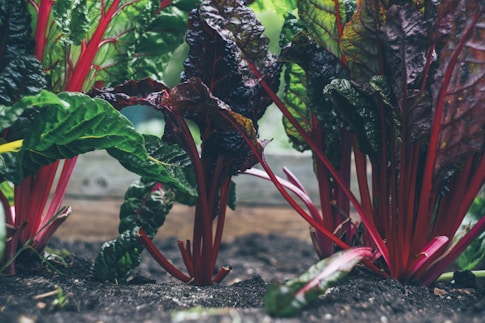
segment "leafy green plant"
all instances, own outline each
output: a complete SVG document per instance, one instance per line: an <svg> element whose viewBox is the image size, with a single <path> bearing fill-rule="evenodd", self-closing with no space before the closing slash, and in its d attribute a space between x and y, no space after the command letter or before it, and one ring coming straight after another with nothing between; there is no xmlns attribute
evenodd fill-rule
<svg viewBox="0 0 485 323"><path fill-rule="evenodd" d="M309 198L302 186L288 170L288 184L280 181L262 161L267 174L255 174L273 181L292 207L315 228L314 245L320 257L328 257L338 250L361 245L375 248L380 256L373 267L386 277L392 277L404 282L418 281L425 285L430 284L485 228L485 218L481 218L458 242L451 242L485 179L485 160L483 156L485 122L484 105L484 70L483 48L478 45L484 37L485 8L480 1L404 2L367 0L358 2L323 1L298 1L298 19L289 15L282 36L282 42L287 45L280 58L286 62L287 89L283 101L261 82L285 116L284 124L288 135L297 150L312 150L320 195L320 209ZM351 166L355 169L359 191L352 192L350 182ZM295 191L309 209L305 211L286 190ZM351 216L352 207L356 210L358 220Z"/></svg>
<svg viewBox="0 0 485 323"><path fill-rule="evenodd" d="M256 154L261 155L265 143L257 139L257 121L263 114L271 100L250 70L245 58L250 58L274 91L279 87L279 64L274 56L268 53L268 40L263 33L264 29L241 0L221 1L204 1L190 14L188 31L186 37L189 48L181 83L170 89L162 84L151 80L131 81L111 89L93 90L90 94L109 101L117 109L132 105L147 105L159 110L165 118L165 126L162 143L176 145L186 152L194 171L193 181L197 184L198 196L195 202L194 228L192 241L178 241L187 274L175 267L156 249L143 225L139 231L139 235L145 247L168 272L182 281L199 285L206 285L221 281L230 271L230 267L223 267L213 275L222 236L227 206L235 207L235 186L231 177L253 166L257 161ZM189 129L186 118L198 127L202 143L199 150ZM187 202L186 197L176 195L178 201ZM254 151L245 143L246 138L250 141Z"/></svg>
<svg viewBox="0 0 485 323"><path fill-rule="evenodd" d="M85 91L97 84L123 81L127 75L154 75L149 63L158 65L161 51L166 55L177 48L181 42L185 27L179 22L186 20L185 10L193 5L196 1L87 1L52 1L48 0L28 1L0 1L1 28L0 37L3 41L0 50L0 116L2 164L0 182L9 181L15 184L14 193L14 207L7 211L6 222L12 232L2 262L7 261L15 252L18 245L22 245L36 235L33 247L41 249L67 214L60 216L38 236L38 229L50 221L60 208L78 154L97 149L106 149L126 167L142 175L149 173L168 185L173 184L190 195L192 191L170 177L162 163L149 158L144 145L144 138L136 132L130 122L102 100L94 100L84 95L60 93L58 97L52 93ZM166 40L154 47L152 42L163 32ZM3 207L7 209L5 195L1 193ZM13 262L6 272L15 273ZM37 96L32 96L47 88L52 92L42 92ZM53 181L57 172L59 176L58 182ZM168 26L164 31L156 28ZM161 64L156 76L160 76ZM34 40L31 35L31 25L33 30Z"/></svg>

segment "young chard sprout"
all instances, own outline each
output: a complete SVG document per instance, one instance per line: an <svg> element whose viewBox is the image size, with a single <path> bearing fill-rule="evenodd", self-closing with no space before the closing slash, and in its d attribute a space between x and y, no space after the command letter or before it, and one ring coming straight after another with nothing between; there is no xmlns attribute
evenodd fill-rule
<svg viewBox="0 0 485 323"><path fill-rule="evenodd" d="M214 270L222 236L227 206L235 208L235 185L231 178L256 164L262 153L265 144L257 138L257 121L264 113L271 100L250 69L244 57L250 58L273 91L278 89L280 65L275 57L268 53L268 40L263 33L264 29L256 19L254 13L242 1L204 1L190 14L188 31L186 37L189 48L181 83L171 89L153 80L130 81L114 88L92 91L91 95L106 99L117 109L132 105L148 105L160 111L166 120L162 141L167 144L180 146L191 160L194 184L197 188L198 196L195 202L194 227L192 240L178 241L187 274L175 267L156 249L142 226L139 235L145 247L168 272L183 281L198 285L208 285L222 280L231 268L223 266L214 276ZM186 120L192 121L198 128L202 144L197 148ZM180 202L189 202L176 193L176 199ZM230 115L237 128L224 116ZM246 137L250 142L252 147L247 146Z"/></svg>

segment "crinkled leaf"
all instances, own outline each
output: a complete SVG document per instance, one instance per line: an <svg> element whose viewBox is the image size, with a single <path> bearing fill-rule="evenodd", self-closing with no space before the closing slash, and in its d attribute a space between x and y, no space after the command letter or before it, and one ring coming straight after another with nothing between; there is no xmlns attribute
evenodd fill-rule
<svg viewBox="0 0 485 323"><path fill-rule="evenodd" d="M186 36L186 40L189 45L189 52L184 64L183 82L192 77L199 77L206 85L214 96L228 104L232 110L256 122L264 113L266 108L272 102L249 67L246 59L252 62L264 79L274 91L278 91L280 66L275 57L268 52L268 39L264 34L264 28L256 19L254 12L245 6L242 0L222 0L218 1L203 1L197 10L192 12L189 18L189 29Z"/></svg>
<svg viewBox="0 0 485 323"><path fill-rule="evenodd" d="M285 72L285 81L286 87L284 93L283 101L288 109L305 131L310 132L311 130L311 119L310 110L306 108L308 107L306 71L296 64L287 64ZM310 148L303 138L287 118L283 117L283 124L287 135L293 147L297 150L302 152Z"/></svg>
<svg viewBox="0 0 485 323"><path fill-rule="evenodd" d="M466 158L475 153L483 150L485 138L485 90L485 48L482 43L485 38L485 9L483 4L479 5L476 1L446 1L441 3L438 14L440 18L435 29L438 34L433 37L439 38L438 66L432 87L433 99L433 111L435 118L439 118L439 138L437 147L430 147L437 152L434 174L437 179L448 170L454 168L454 164L459 164Z"/></svg>
<svg viewBox="0 0 485 323"><path fill-rule="evenodd" d="M34 44L31 34L30 21L30 16L27 10L26 2L21 0L8 1L0 0L0 105L11 105L15 102L23 95L32 95L38 93L41 89L46 87L46 82L39 61L33 56ZM12 115L8 116L9 112L0 111L0 123L4 122L3 117L7 117L10 123ZM4 128L3 123L0 128Z"/></svg>
<svg viewBox="0 0 485 323"><path fill-rule="evenodd" d="M0 0L0 70L4 69L6 64L16 57L32 54L34 49L34 42L31 36L30 20L30 16L27 11L26 2L22 0Z"/></svg>
<svg viewBox="0 0 485 323"><path fill-rule="evenodd" d="M372 253L370 248L356 248L338 252L310 267L307 272L295 279L287 281L282 285L270 285L264 297L265 309L271 315L282 317L286 317L294 315L314 301L320 296L324 294L326 290L340 279L347 275L362 259L371 257Z"/></svg>
<svg viewBox="0 0 485 323"><path fill-rule="evenodd" d="M355 13L350 20L345 26L341 42L342 54L346 57L351 74L352 79L356 82L363 84L367 83L374 75L383 75L384 73L380 58L384 56L380 38L381 28L385 22L386 10L381 1L371 0L363 0Z"/></svg>
<svg viewBox="0 0 485 323"><path fill-rule="evenodd" d="M141 227L151 239L155 236L159 228L163 225L166 216L171 209L175 201L175 192L161 183L146 179L142 179L134 183L129 187L125 195L125 199L120 209L120 215L119 234L131 230L137 227Z"/></svg>
<svg viewBox="0 0 485 323"><path fill-rule="evenodd" d="M169 174L172 178L177 178L179 182L183 183L184 187L193 187L195 192L197 188L197 184L191 160L187 153L179 145L170 145L155 136L149 135L144 135L146 148L150 156L164 163ZM195 200L194 195L186 194L185 192L177 191L175 195L176 201L188 205L195 205ZM147 231L143 225L143 227L146 233L150 235L149 231Z"/></svg>
<svg viewBox="0 0 485 323"><path fill-rule="evenodd" d="M151 239L155 236L158 230L163 224L167 215L173 206L175 194L171 189L163 186L163 184L149 180L143 179L130 185L125 195L125 199L121 206L120 211L119 237L115 240L104 243L96 259L94 272L97 279L103 281L124 281L131 274L132 270L140 264L141 258L141 254L144 249L142 242L138 238L137 234L141 226Z"/></svg>
<svg viewBox="0 0 485 323"><path fill-rule="evenodd" d="M139 228L137 227L133 229L123 232L117 239L106 242L101 246L101 250L96 258L94 266L94 274L96 278L101 281L108 281L117 282L126 280L134 268L135 268L141 263L141 253L144 248L137 235Z"/></svg>
<svg viewBox="0 0 485 323"><path fill-rule="evenodd" d="M298 13L301 19L307 27L311 37L317 41L320 45L337 57L341 57L340 42L341 34L344 24L350 17L352 13L352 5L344 5L344 1L324 0L311 0L309 1L298 1ZM350 0L346 2L350 4Z"/></svg>
<svg viewBox="0 0 485 323"><path fill-rule="evenodd" d="M380 119L374 103L352 86L349 80L343 79L334 79L330 84L326 86L323 92L331 98L337 110L344 118L350 126L352 131L355 132L359 145L361 151L369 155L376 157L376 153L381 150L381 142Z"/></svg>
<svg viewBox="0 0 485 323"><path fill-rule="evenodd" d="M38 93L47 86L43 71L39 61L33 56L25 55L27 56L22 56L16 57L9 61L3 70L0 71L0 104L3 105L9 106L16 102L24 95L33 95ZM9 112L4 114L9 114Z"/></svg>
<svg viewBox="0 0 485 323"><path fill-rule="evenodd" d="M227 171L232 175L249 168L256 164L257 160L246 143L241 133L245 133L259 152L262 153L263 147L257 137L256 131L251 120L231 110L229 106L211 94L209 90L201 80L197 78L191 78L186 82L181 83L172 89L168 97L164 98L163 104L170 107L175 110L177 114L181 115L195 122L198 126L204 141L204 146L202 154L202 158L207 158L214 161L223 156L229 163ZM164 139L170 142L177 142L176 134L176 130L164 134ZM224 115L228 116L238 124L238 130L234 126ZM167 127L171 124L167 122Z"/></svg>
<svg viewBox="0 0 485 323"><path fill-rule="evenodd" d="M426 59L426 54L429 44L429 39L423 15L415 6L407 5L405 6L393 6L388 9L386 23L382 28L384 39L385 48L386 66L389 71L388 75L393 85L394 94L397 98L402 111L406 111L407 106L406 101L407 91L418 78L421 77L427 62Z"/></svg>
<svg viewBox="0 0 485 323"><path fill-rule="evenodd" d="M56 23L64 35L65 39L70 39L74 45L81 45L82 40L86 38L88 33L91 21L87 4L87 0L67 0L63 1L56 1L53 7L53 11Z"/></svg>
<svg viewBox="0 0 485 323"><path fill-rule="evenodd" d="M323 89L334 79L347 77L347 71L336 57L309 38L305 32L301 31L296 34L292 40L291 46L286 48L282 53L281 59L286 62L299 65L305 71L305 75L297 68L290 67L286 73L287 86L285 90L286 100L293 115L304 129L313 129L311 112L317 117L320 127L325 137L325 152L337 166L340 152L340 134L339 129L343 126L342 121L331 101L324 96ZM288 134L293 137L292 141L297 147L306 148L303 138L289 125L289 121L285 123ZM306 80L303 84L300 80Z"/></svg>

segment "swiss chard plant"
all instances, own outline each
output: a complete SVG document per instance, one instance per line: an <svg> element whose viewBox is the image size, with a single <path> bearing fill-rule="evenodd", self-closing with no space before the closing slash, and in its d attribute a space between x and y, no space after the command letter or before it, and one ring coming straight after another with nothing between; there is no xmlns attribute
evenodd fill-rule
<svg viewBox="0 0 485 323"><path fill-rule="evenodd" d="M161 58L177 48L183 39L187 11L196 1L120 1L87 1L16 0L12 1L0 1L1 28L0 69L0 137L1 167L0 182L8 181L15 184L13 207L8 204L4 193L0 192L1 201L6 214L6 222L9 232L7 245L1 261L2 265L10 263L5 272L14 273L16 268L11 260L18 247L28 241L33 249L42 249L57 227L69 214L71 208L66 208L64 213L57 215L78 155L96 149L105 149L131 171L151 176L191 195L192 191L170 176L163 164L151 158L146 151L144 138L136 132L130 122L105 102L75 92L87 91L94 85L122 81L133 75L160 77L165 65L159 65L156 74L153 65L158 65ZM152 46L155 39L158 46ZM59 180L54 181L57 173Z"/></svg>
<svg viewBox="0 0 485 323"><path fill-rule="evenodd" d="M254 13L240 0L222 0L218 1L204 1L190 14L186 40L189 46L189 52L184 64L181 83L170 89L152 80L131 81L111 89L93 90L90 94L109 101L116 109L131 105L147 105L159 110L165 118L165 127L161 143L176 145L186 152L193 168L193 179L197 186L198 196L195 202L193 240L178 241L186 271L175 267L156 248L151 239L153 232L148 232L143 224L134 223L140 227L138 234L143 244L156 260L172 275L185 282L200 285L208 285L222 280L231 269L225 265L215 273L216 262L222 236L227 207L235 207L235 186L231 177L253 166L261 156L265 143L257 138L257 122L272 101L259 82L259 76L275 92L279 84L280 65L275 57L268 52L268 40L261 25L256 19ZM198 128L202 144L198 148L186 120L193 122ZM256 77L247 62L248 57L261 75ZM140 216L135 216L134 221L141 221ZM143 199L139 199L138 205L143 205ZM178 200L184 202L184 198L176 196Z"/></svg>
<svg viewBox="0 0 485 323"><path fill-rule="evenodd" d="M353 246L370 246L378 252L379 258L371 266L385 276L396 278L403 282L416 281L426 285L432 283L485 228L485 217L481 218L455 243L453 238L485 179L484 141L485 137L485 53L482 45L485 34L485 7L482 1L388 1L366 0L356 2L318 0L310 2L298 0L298 17L288 15L281 39L284 47L280 58L286 63L286 89L284 98L280 99L261 81L284 115L284 123L288 135L297 150L311 150L320 194L318 203L311 201L299 181L287 169L288 181L277 179L267 166L266 173L252 170L246 172L272 180L291 204L314 228L314 246L322 258ZM286 191L295 192L309 208L307 212ZM351 169L356 173L358 192L351 189Z"/></svg>

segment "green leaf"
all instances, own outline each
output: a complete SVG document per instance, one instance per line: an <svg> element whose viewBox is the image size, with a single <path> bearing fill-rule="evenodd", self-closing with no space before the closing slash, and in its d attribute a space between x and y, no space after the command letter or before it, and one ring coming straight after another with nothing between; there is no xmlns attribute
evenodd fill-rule
<svg viewBox="0 0 485 323"><path fill-rule="evenodd" d="M182 191L177 191L175 195L176 201L190 206L195 205L195 197L197 188L197 184L195 174L191 160L186 151L177 145L170 145L155 136L149 135L144 135L146 148L150 156L164 163L167 171L171 177L176 178L186 188L193 188L192 195ZM150 235L148 231L144 228L147 235Z"/></svg>
<svg viewBox="0 0 485 323"><path fill-rule="evenodd" d="M252 2L249 6L253 11L258 12L274 12L279 16L295 10L297 7L297 0L274 0L270 1L262 0L257 0Z"/></svg>
<svg viewBox="0 0 485 323"><path fill-rule="evenodd" d="M303 31L299 31L294 36L289 47L286 47L281 56L282 61L288 63L285 75L286 84L285 93L285 101L288 105L289 110L303 128L309 132L315 128L313 116L317 117L321 134L325 137L323 149L336 167L340 158L341 145L340 130L343 126L342 118L336 112L335 108L330 100L324 96L323 90L334 78L348 78L346 69L337 58L314 41ZM289 122L284 120L286 130L294 146L300 150L307 149L306 143ZM301 69L290 64L297 64Z"/></svg>
<svg viewBox="0 0 485 323"><path fill-rule="evenodd" d="M346 17L352 13L347 11L344 1L324 0L312 0L310 1L298 1L298 13L301 20L307 27L311 37L323 47L334 55L339 58L341 57L340 43L341 33L343 28L343 24L349 19Z"/></svg>
<svg viewBox="0 0 485 323"><path fill-rule="evenodd" d="M87 2L87 0L67 0L65 1L56 1L53 7L53 11L56 23L62 31L65 37L62 41L66 41L69 39L73 45L81 45L82 40L86 38L88 33L91 21L89 17Z"/></svg>
<svg viewBox="0 0 485 323"><path fill-rule="evenodd" d="M171 5L154 14L145 14L139 17L134 33L133 44L128 48L127 57L128 78L118 80L123 82L127 79L133 79L137 80L147 77L160 80L165 80L168 66L175 63L174 53L184 42L184 37L187 30L187 21L189 11L193 9L200 0L180 0L176 1L172 1ZM182 61L179 66L182 67Z"/></svg>
<svg viewBox="0 0 485 323"><path fill-rule="evenodd" d="M294 315L314 301L320 296L324 294L326 290L349 273L363 258L367 258L372 256L371 248L361 247L338 252L310 267L307 272L295 279L287 281L282 285L270 285L264 297L265 308L268 314L280 317L288 317Z"/></svg>
<svg viewBox="0 0 485 323"><path fill-rule="evenodd" d="M22 0L0 0L0 38L2 41L0 44L0 70L4 69L6 64L17 57L33 54L35 44L31 36L30 19L27 9L26 2Z"/></svg>
<svg viewBox="0 0 485 323"><path fill-rule="evenodd" d="M141 261L141 253L144 249L143 245L137 236L139 228L135 227L134 229L123 232L117 239L106 242L102 245L101 249L95 261L94 268L94 274L96 278L101 281L107 281L116 282L125 281L128 277L133 269L139 265Z"/></svg>
<svg viewBox="0 0 485 323"><path fill-rule="evenodd" d="M485 257L485 232L484 232L469 244L465 250L457 257L456 262L461 270L473 270ZM475 198L470 208L461 225L460 231L467 231L477 223L485 214L485 198L479 196ZM461 235L463 233L458 233L457 236Z"/></svg>
<svg viewBox="0 0 485 323"><path fill-rule="evenodd" d="M120 209L120 219L119 232L121 233L132 229L136 227L142 227L143 229L150 238L153 238L157 232L158 228L162 226L165 220L165 217L169 212L175 201L175 194L173 190L165 186L161 183L146 179L142 179L134 183L129 187L125 195L125 199Z"/></svg>
<svg viewBox="0 0 485 323"><path fill-rule="evenodd" d="M130 185L125 195L125 199L120 209L120 221L119 228L120 236L116 239L103 244L95 262L95 274L97 278L102 281L122 281L126 279L134 268L139 265L141 258L141 254L144 249L143 245L136 235L141 227L152 240L158 230L163 224L167 215L171 209L175 201L175 192L169 188L160 183L145 179L142 179Z"/></svg>
<svg viewBox="0 0 485 323"><path fill-rule="evenodd" d="M14 204L14 188L13 184L7 181L5 181L0 183L0 190L5 196L9 202L10 206Z"/></svg>
<svg viewBox="0 0 485 323"><path fill-rule="evenodd" d="M43 91L40 95L36 96L25 97L15 105L30 107L35 106L37 112L32 117L23 133L24 140L21 151L15 155L15 160L10 160L5 170L0 168L0 173L16 184L26 176L35 173L40 167L61 159L70 158L97 149L106 149L109 154L117 159L128 170L138 174L164 183L189 194L193 192L193 188L187 188L176 179L171 177L166 168L161 162L151 159L145 148L143 136L136 131L130 121L115 110L105 101L98 99L93 99L81 93L61 93L57 95Z"/></svg>
<svg viewBox="0 0 485 323"><path fill-rule="evenodd" d="M334 103L334 105L350 126L352 131L356 133L356 137L358 141L360 150L369 155L376 157L376 153L381 150L381 142L380 119L374 103L352 86L351 81L344 79L334 79L323 91Z"/></svg>
<svg viewBox="0 0 485 323"><path fill-rule="evenodd" d="M31 34L29 14L27 10L26 2L21 0L0 0L0 44L0 105L11 105L24 95L32 95L38 93L41 89L46 87L46 81L39 61L33 56L34 44ZM11 121L11 117L8 116L9 113L4 111L5 107L0 107L0 129L5 128L4 124L6 118Z"/></svg>
<svg viewBox="0 0 485 323"><path fill-rule="evenodd" d="M47 86L43 71L39 61L34 56L21 56L15 58L8 62L4 69L0 71L0 104L9 106L16 102L24 95L33 95L38 93ZM1 108L0 109L0 113L2 113ZM3 114L8 114L4 112Z"/></svg>
<svg viewBox="0 0 485 323"><path fill-rule="evenodd" d="M296 64L288 64L285 73L285 84L287 84L284 94L283 101L290 112L307 133L311 131L311 113L308 107L306 71ZM292 124L288 120L287 118L283 118L283 124L287 135L294 149L302 152L310 148L308 145Z"/></svg>
<svg viewBox="0 0 485 323"><path fill-rule="evenodd" d="M53 90L57 92L64 91L88 91L97 80L106 84L125 82L129 78L153 75L160 77L159 71L166 67L169 61L169 56L183 41L183 35L186 29L185 25L187 14L184 10L189 10L198 2L194 0L174 1L160 9L160 1L150 0L138 0L104 1L73 0L69 1L56 1L51 11L39 13L35 10L31 10L34 20L38 20L37 14L48 15L50 22L41 38L46 40L42 55L42 65L49 73Z"/></svg>

